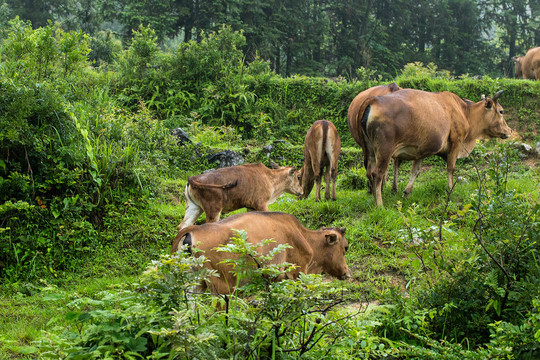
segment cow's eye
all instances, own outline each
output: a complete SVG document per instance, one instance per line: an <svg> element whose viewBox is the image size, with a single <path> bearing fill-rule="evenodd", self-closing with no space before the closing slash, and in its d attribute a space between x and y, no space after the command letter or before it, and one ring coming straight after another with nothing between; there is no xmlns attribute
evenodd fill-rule
<svg viewBox="0 0 540 360"><path fill-rule="evenodd" d="M502 114L504 113L504 110L501 110L499 111L501 115Z"/></svg>

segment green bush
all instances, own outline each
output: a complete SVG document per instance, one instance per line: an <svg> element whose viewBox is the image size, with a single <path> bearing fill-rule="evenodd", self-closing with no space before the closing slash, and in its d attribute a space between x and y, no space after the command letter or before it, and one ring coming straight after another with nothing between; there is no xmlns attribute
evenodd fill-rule
<svg viewBox="0 0 540 360"><path fill-rule="evenodd" d="M257 252L257 247L247 242L245 232L239 232L229 245L221 247L222 251L242 255L234 262L235 274L251 280L237 291L244 295L230 294L228 312L216 312L216 303L223 303L223 299L206 293L197 293L198 284L214 273L201 266L205 261L204 256L193 257L182 251L172 256L163 256L149 267L140 278L140 283L101 292L93 299L60 292L52 288L45 288L45 299L58 302L64 308L64 318L68 323L67 328L59 324L41 340L36 342L32 351L43 357L66 356L72 357L159 358L164 357L182 359L196 357L236 358L287 357L292 355L316 358L323 356L338 356L343 352L351 352L351 345L336 346L352 329L351 320L359 314L343 312L336 308L342 301L339 288L315 275L302 275L298 281L287 280L276 283L271 280L291 264L264 265L274 254L263 256ZM274 253L283 252L283 247L277 247ZM262 266L254 267L254 261Z"/></svg>
<svg viewBox="0 0 540 360"><path fill-rule="evenodd" d="M438 225L427 229L412 227L412 220L418 208L414 207L408 209L404 216L407 226L403 239L412 250L410 262L426 285L413 288L414 295L407 298L398 293L391 293L391 301L395 306L381 328L393 339L409 339L419 336L461 343L466 342L471 348L495 344L500 350L512 345L512 353L521 358L533 358L537 356L539 347L531 325L535 320L534 309L529 318L525 317L540 294L539 269L537 261L540 207L508 187L509 173L517 159L516 151L507 144L502 144L493 152L480 146L475 156L483 161L475 163L477 190L471 197L471 201L447 219L444 212ZM458 237L453 228L464 225L471 226L472 239ZM521 340L510 345L509 337L513 339L518 328L524 331ZM446 201L445 212L450 204L450 193Z"/></svg>

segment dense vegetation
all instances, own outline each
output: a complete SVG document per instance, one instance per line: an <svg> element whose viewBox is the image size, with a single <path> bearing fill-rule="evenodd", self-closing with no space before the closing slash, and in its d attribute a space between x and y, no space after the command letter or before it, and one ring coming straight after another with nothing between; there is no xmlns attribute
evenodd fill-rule
<svg viewBox="0 0 540 360"><path fill-rule="evenodd" d="M91 57L109 62L111 53L103 44L114 38L129 39L140 24L153 27L160 43L171 44L181 41L200 40L208 33L218 30L224 24L231 26L233 30L243 31L245 42L242 46L246 61L251 62L259 57L270 62L271 69L280 75L338 76L357 78L357 69L364 67L388 79L396 76L406 63L421 61L426 64L434 63L458 76L462 74L500 76L513 74L512 56L525 54L526 50L540 44L540 5L537 0L418 0L413 2L406 0L336 0L332 1L310 0L283 1L277 0L205 0L4 0L9 6L11 13L31 22L36 27L46 26L49 19L60 22L65 30L82 30L94 37Z"/></svg>
<svg viewBox="0 0 540 360"><path fill-rule="evenodd" d="M2 282L0 356L58 358L298 358L413 358L434 359L537 358L540 351L539 178L537 158L525 158L509 143L490 142L479 145L470 158L458 162L459 183L447 193L443 162L438 159L427 160L428 170L420 177L414 193L408 199L384 191L387 208L375 208L365 189L365 174L358 159L361 153L348 133L345 117L350 100L360 91L379 83L366 68L360 80L334 82L324 78L298 76L283 78L271 70L271 63L258 59L246 64L243 50L247 37L226 26L167 51L158 46L159 37L151 27L138 27L125 49L111 38L106 48L116 48L116 55L105 67L90 63L93 38L80 31L68 31L52 23L33 29L29 23L15 19L1 24L0 105L0 278ZM309 228L332 225L347 227L350 250L347 257L355 278L348 282L328 281L320 276L305 276L297 282L272 283L267 280L277 269L245 270L246 264L238 263L239 273L247 272L253 282L234 298L229 313L214 311L221 297L190 294L192 285L208 274L190 270L198 262L188 257L167 257L175 229L183 214L182 190L188 176L214 166L205 156L228 147L243 153L247 162L276 160L282 164L299 164L302 158L302 141L309 124L324 117L337 125L344 144L338 179L338 201L315 203L312 198L300 201L285 195L271 209L295 214ZM449 90L471 100L505 89L502 99L510 126L527 142L534 144L540 140L540 83L513 79L452 77L449 72L417 63L406 65L394 80L401 86L436 91ZM194 142L180 147L168 130L180 126L188 132ZM257 256L240 235L228 251ZM273 143L274 149L268 157L261 147Z"/></svg>

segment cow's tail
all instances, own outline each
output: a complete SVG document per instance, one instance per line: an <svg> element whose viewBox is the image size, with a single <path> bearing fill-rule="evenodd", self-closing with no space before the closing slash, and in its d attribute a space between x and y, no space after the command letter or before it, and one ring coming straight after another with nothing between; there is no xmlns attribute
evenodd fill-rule
<svg viewBox="0 0 540 360"><path fill-rule="evenodd" d="M193 187L196 188L218 188L226 190L234 187L238 185L238 180L222 185L218 184L206 184L198 182L191 177L189 177L188 180L188 184Z"/></svg>
<svg viewBox="0 0 540 360"><path fill-rule="evenodd" d="M329 125L327 120L323 120L322 125L322 133L323 131L322 138L322 150L320 158L321 162L320 166L322 171L323 164L323 160L324 156L327 151L326 148L327 144L328 132ZM328 159L330 159L330 154L328 154Z"/></svg>
<svg viewBox="0 0 540 360"><path fill-rule="evenodd" d="M189 254L192 254L192 249L193 241L191 233L190 233L192 229L191 226L179 230L176 236L171 249L171 254L173 254L177 252L179 247L180 241L182 241L182 245L186 245L188 246L186 250Z"/></svg>
<svg viewBox="0 0 540 360"><path fill-rule="evenodd" d="M361 115L361 118L360 123L364 134L366 134L367 124L369 116L371 109L371 105L373 102L374 98L370 98L363 102L360 110L358 114L359 118Z"/></svg>

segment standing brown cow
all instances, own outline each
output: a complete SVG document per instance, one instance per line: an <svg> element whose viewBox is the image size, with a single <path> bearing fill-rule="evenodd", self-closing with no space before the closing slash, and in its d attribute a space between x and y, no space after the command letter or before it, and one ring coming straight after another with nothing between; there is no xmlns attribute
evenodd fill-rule
<svg viewBox="0 0 540 360"><path fill-rule="evenodd" d="M540 80L540 47L536 47L528 50L525 56L521 57L514 57L513 60L515 63L515 76L518 78L537 80Z"/></svg>
<svg viewBox="0 0 540 360"><path fill-rule="evenodd" d="M431 155L439 155L447 159L448 186L453 187L453 175L456 159L467 156L474 147L477 139L496 137L508 138L512 131L503 119L503 109L497 99L503 91L499 91L493 98L488 97L476 103L466 101L451 92L433 93L417 90L405 89L394 93L375 97L366 101L361 123L365 141L369 156L367 167L367 175L373 185L373 192L376 204L382 206L381 184L392 156L401 160L413 160L410 180L404 192L405 195L412 193L413 183L419 172L424 158Z"/></svg>
<svg viewBox="0 0 540 360"><path fill-rule="evenodd" d="M185 188L186 206L185 216L178 229L193 225L200 215L204 212L206 213L206 222L215 222L219 220L220 214L243 208L250 210L269 211L268 206L285 192L298 196L302 194L302 188L300 183L301 177L300 172L293 167L277 167L271 170L261 163L232 166L219 169L188 178L188 183Z"/></svg>
<svg viewBox="0 0 540 360"><path fill-rule="evenodd" d="M258 244L265 239L275 240L264 245L258 251L266 255L279 244L286 244L291 246L279 253L270 261L271 265L287 262L297 266L295 270L281 275L275 280L296 279L301 272L307 274L318 274L324 272L341 280L351 276L345 258L345 254L348 248L348 243L344 236L345 228L324 228L318 231L313 231L306 228L292 215L279 212L249 212L231 216L215 223L189 226L179 231L173 244L171 252L175 253L181 243L204 251L203 255L208 259L204 266L217 272L219 276L212 276L209 283L201 284L204 290L209 287L212 292L222 294L229 294L233 292L237 283L232 266L223 262L227 259L237 259L239 255L217 251L217 247L228 244L232 236L236 236L234 230L245 230L247 235L247 241L253 244Z"/></svg>
<svg viewBox="0 0 540 360"><path fill-rule="evenodd" d="M315 201L319 201L321 188L322 174L324 175L326 185L325 194L325 200L330 200L330 187L332 187L332 192L331 196L332 200L336 200L336 190L337 168L338 161L341 149L341 141L337 130L332 122L325 120L317 120L310 128L307 133L305 138L304 157L304 164L301 170L301 181L303 189L303 194L300 198L307 198L311 191L315 181L316 185L316 192Z"/></svg>
<svg viewBox="0 0 540 360"><path fill-rule="evenodd" d="M352 101L348 109L347 121L350 132L355 141L359 144L362 149L364 160L364 166L367 170L367 162L369 157L368 150L365 145L361 126L362 112L365 107L362 106L366 100L375 96L384 95L398 91L402 89L396 83L390 83L392 84L372 87L359 93ZM396 172L399 166L399 162L394 160L394 172ZM372 192L372 185L369 181L369 191ZM397 188L392 190L397 191Z"/></svg>

